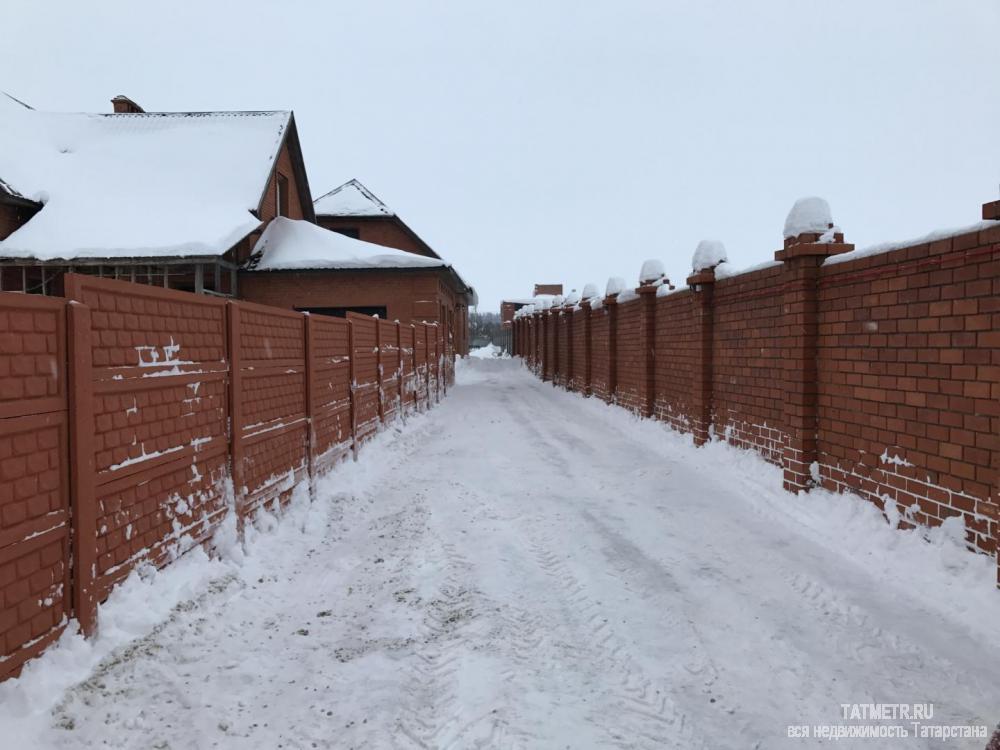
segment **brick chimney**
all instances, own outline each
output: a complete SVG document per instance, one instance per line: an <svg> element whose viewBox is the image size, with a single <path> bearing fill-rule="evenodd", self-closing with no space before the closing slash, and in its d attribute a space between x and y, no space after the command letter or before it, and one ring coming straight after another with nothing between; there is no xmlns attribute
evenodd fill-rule
<svg viewBox="0 0 1000 750"><path fill-rule="evenodd" d="M563 284L535 284L534 286L534 295L536 296L541 294L560 295L563 293Z"/></svg>
<svg viewBox="0 0 1000 750"><path fill-rule="evenodd" d="M123 95L117 95L111 100L113 107L113 111L116 113L144 113L143 108L129 98Z"/></svg>

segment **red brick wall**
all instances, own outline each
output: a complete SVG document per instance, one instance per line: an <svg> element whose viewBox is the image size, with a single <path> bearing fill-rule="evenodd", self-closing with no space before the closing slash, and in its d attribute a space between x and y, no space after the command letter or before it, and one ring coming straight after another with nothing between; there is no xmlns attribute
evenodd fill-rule
<svg viewBox="0 0 1000 750"><path fill-rule="evenodd" d="M698 374L697 369L696 349L698 345L698 331L693 309L695 301L690 291L680 291L657 299L655 304L654 381L654 416L670 424L673 428L683 432L691 432L695 411L692 401L692 386Z"/></svg>
<svg viewBox="0 0 1000 750"><path fill-rule="evenodd" d="M970 542L983 551L995 552L997 535L996 461L1000 401L1000 236L973 233L846 263L824 266L820 279L819 398L819 468L825 487L862 493L881 507L886 496L904 508L918 524L934 525L951 516L963 516Z"/></svg>
<svg viewBox="0 0 1000 750"><path fill-rule="evenodd" d="M238 529L261 508L273 509L309 478L326 470L398 413L398 337L416 360L422 406L441 398L449 381L447 362L433 400L427 397L428 356L446 358L444 329L432 324L408 326L353 315L347 320L312 316L264 306L79 275L67 275L66 292L73 301L10 293L0 296L0 680L11 675L56 637L73 614L88 633L94 631L96 604L141 562L161 566L208 539L226 515L235 513ZM378 367L380 355L383 375L380 389ZM383 346L376 350L376 328Z"/></svg>
<svg viewBox="0 0 1000 750"><path fill-rule="evenodd" d="M769 461L780 464L785 440L782 415L783 410L780 324L782 311L780 294L774 292L780 282L781 266L770 268L718 281L715 285L712 393L714 433L739 447L756 449Z"/></svg>
<svg viewBox="0 0 1000 750"><path fill-rule="evenodd" d="M634 299L616 306L617 321L616 328L616 385L614 397L615 402L631 411L642 413L645 401L645 346L642 335L642 300Z"/></svg>
<svg viewBox="0 0 1000 750"><path fill-rule="evenodd" d="M569 334L572 338L571 351L571 378L568 386L574 390L584 390L587 386L587 375L589 363L587 348L587 333L586 328L589 311L584 308L570 312L569 317Z"/></svg>
<svg viewBox="0 0 1000 750"><path fill-rule="evenodd" d="M934 526L951 517L961 517L970 547L995 556L1000 535L998 488L1000 414L1000 227L991 227L945 239L842 262L824 257L851 249L843 244L821 245L809 237L785 244L776 263L748 273L716 279L711 271L690 277L691 289L656 298L652 326L643 325L642 299L599 307L590 313L590 358L579 362L588 342L581 326L573 329L574 372L589 364L593 394L641 412L649 362L643 354L652 346L653 414L680 430L690 430L699 444L710 435L758 453L783 468L785 489L802 491L817 483L831 490L856 492L884 509L888 500L896 502L910 524ZM547 331L556 315L550 311L517 320L528 339L529 362L533 328ZM567 385L574 390L586 389L585 380L574 377Z"/></svg>
<svg viewBox="0 0 1000 750"><path fill-rule="evenodd" d="M555 383L562 385L568 384L571 371L571 353L572 349L571 332L572 310L564 309L559 312L555 319L557 329L556 352L556 362Z"/></svg>

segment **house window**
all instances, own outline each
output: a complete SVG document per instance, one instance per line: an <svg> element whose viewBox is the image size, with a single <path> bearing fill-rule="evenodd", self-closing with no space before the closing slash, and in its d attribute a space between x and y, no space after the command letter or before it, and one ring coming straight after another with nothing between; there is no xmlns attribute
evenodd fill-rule
<svg viewBox="0 0 1000 750"><path fill-rule="evenodd" d="M348 237L356 239L360 239L360 231L358 227L340 227L338 228L332 228L332 231L336 232Z"/></svg>
<svg viewBox="0 0 1000 750"><path fill-rule="evenodd" d="M288 216L288 182L286 177L279 173L276 180L276 208L277 216Z"/></svg>
<svg viewBox="0 0 1000 750"><path fill-rule="evenodd" d="M365 315L373 316L377 316L382 319L387 319L387 308L384 306L351 306L347 307L294 307L297 311L342 318L346 317L347 312L353 312Z"/></svg>

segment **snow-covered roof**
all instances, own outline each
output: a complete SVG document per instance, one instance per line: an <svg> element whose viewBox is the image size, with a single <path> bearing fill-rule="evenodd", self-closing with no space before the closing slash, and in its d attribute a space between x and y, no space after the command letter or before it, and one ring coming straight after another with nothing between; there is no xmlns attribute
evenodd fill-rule
<svg viewBox="0 0 1000 750"><path fill-rule="evenodd" d="M356 217L379 216L392 216L396 215L387 206L356 179L352 179L315 200L314 207L317 216L341 216Z"/></svg>
<svg viewBox="0 0 1000 750"><path fill-rule="evenodd" d="M443 268L449 265L442 260L419 255L359 240L328 230L306 221L278 217L269 224L257 243L253 254L260 253L260 258L253 268L258 271L281 270L293 270L399 268Z"/></svg>
<svg viewBox="0 0 1000 750"><path fill-rule="evenodd" d="M116 114L51 113L33 110L7 96L0 96L0 177L9 192L42 204L41 211L0 243L0 257L53 259L215 255L223 253L261 225L254 215L289 126L291 114L285 111Z"/></svg>

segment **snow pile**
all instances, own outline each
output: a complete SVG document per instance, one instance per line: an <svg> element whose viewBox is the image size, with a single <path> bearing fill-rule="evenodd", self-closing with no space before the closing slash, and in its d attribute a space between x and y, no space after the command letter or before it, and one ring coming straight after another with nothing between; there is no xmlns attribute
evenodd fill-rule
<svg viewBox="0 0 1000 750"><path fill-rule="evenodd" d="M258 241L253 252L261 257L254 270L260 271L306 269L406 268L438 268L448 266L444 261L354 239L303 220L295 220L279 216L270 223Z"/></svg>
<svg viewBox="0 0 1000 750"><path fill-rule="evenodd" d="M714 268L720 264L726 263L728 259L725 247L721 241L715 240L701 240L697 246L692 261L692 268L695 273Z"/></svg>
<svg viewBox="0 0 1000 750"><path fill-rule="evenodd" d="M550 307L557 308L562 306L564 302L564 299L562 295L554 295L551 300Z"/></svg>
<svg viewBox="0 0 1000 750"><path fill-rule="evenodd" d="M314 201L314 209L317 216L393 216L394 214L387 206L356 179L352 179L322 196Z"/></svg>
<svg viewBox="0 0 1000 750"><path fill-rule="evenodd" d="M650 259L645 261L642 265L639 278L640 284L645 283L658 281L665 276L665 270L662 262L655 259Z"/></svg>
<svg viewBox="0 0 1000 750"><path fill-rule="evenodd" d="M826 233L833 225L832 213L828 202L822 198L813 196L801 198L795 202L786 219L783 236L787 239L796 237L804 233Z"/></svg>
<svg viewBox="0 0 1000 750"><path fill-rule="evenodd" d="M580 301L580 296L574 288L566 295L564 303L567 305L577 306Z"/></svg>
<svg viewBox="0 0 1000 750"><path fill-rule="evenodd" d="M591 300L600 297L599 290L596 284L588 283L583 286L582 299L585 300Z"/></svg>
<svg viewBox="0 0 1000 750"><path fill-rule="evenodd" d="M500 347L492 343L485 346L469 350L469 356L476 359L486 359L509 358Z"/></svg>
<svg viewBox="0 0 1000 750"><path fill-rule="evenodd" d="M43 260L103 257L218 255L224 253L261 224L251 213L257 208L290 120L289 112L125 114L106 115L38 112L0 96L0 177L20 196L44 204L36 215L0 243L0 256Z"/></svg>
<svg viewBox="0 0 1000 750"><path fill-rule="evenodd" d="M620 277L610 277L607 282L606 287L605 296L618 295L620 294L628 288L624 279Z"/></svg>

